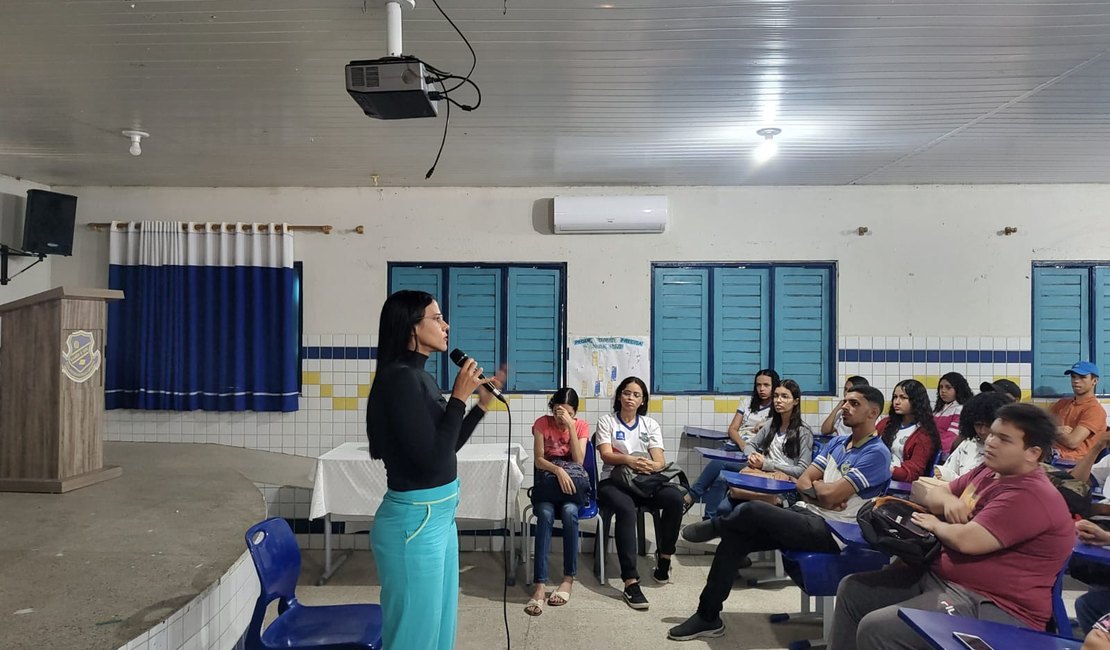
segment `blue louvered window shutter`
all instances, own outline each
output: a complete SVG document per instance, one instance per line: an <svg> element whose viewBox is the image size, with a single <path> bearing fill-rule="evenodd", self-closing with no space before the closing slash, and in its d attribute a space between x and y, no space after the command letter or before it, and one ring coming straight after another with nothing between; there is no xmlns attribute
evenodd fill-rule
<svg viewBox="0 0 1110 650"><path fill-rule="evenodd" d="M1093 348L1092 359L1100 368L1110 367L1110 267L1104 266L1098 266L1093 269L1093 302L1092 309L1093 317L1092 344ZM1107 392L1109 383L1096 388L1096 392L1100 394Z"/></svg>
<svg viewBox="0 0 1110 650"><path fill-rule="evenodd" d="M833 361L835 350L831 337L832 309L832 268L779 267L774 269L774 352L773 365L784 379L791 378L798 382L803 391L810 393L831 391L832 385Z"/></svg>
<svg viewBox="0 0 1110 650"><path fill-rule="evenodd" d="M1088 358L1090 347L1090 308L1089 291L1090 273L1087 268L1069 268L1037 267L1033 270L1033 395L1065 395L1071 393L1070 382L1064 371L1081 358Z"/></svg>
<svg viewBox="0 0 1110 650"><path fill-rule="evenodd" d="M708 352L709 330L709 269L699 268L657 267L654 271L653 350L654 390L661 392L708 391L709 387L709 357Z"/></svg>
<svg viewBox="0 0 1110 650"><path fill-rule="evenodd" d="M560 272L554 269L511 267L508 272L507 319L507 339L508 389L515 391L552 391L560 386L562 374L561 317L560 301L561 297Z"/></svg>
<svg viewBox="0 0 1110 650"><path fill-rule="evenodd" d="M769 331L770 299L769 290L770 270L763 268L714 268L713 273L713 294L714 370L713 391L723 393L738 393L750 390L753 377L758 370L769 366L770 350Z"/></svg>
<svg viewBox="0 0 1110 650"><path fill-rule="evenodd" d="M424 291L432 295L440 303L441 309L445 309L443 292L443 271L439 268L429 268L418 266L398 266L390 268L390 293L405 289ZM445 355L434 353L429 356L425 369L435 378L438 385L443 386Z"/></svg>
<svg viewBox="0 0 1110 650"><path fill-rule="evenodd" d="M498 355L498 349L501 339L501 270L496 268L479 268L453 267L449 270L449 320L451 327L449 331L449 349L458 348L477 361L488 376L492 376L502 362ZM449 369L445 390L450 389L459 369L452 363L448 363Z"/></svg>

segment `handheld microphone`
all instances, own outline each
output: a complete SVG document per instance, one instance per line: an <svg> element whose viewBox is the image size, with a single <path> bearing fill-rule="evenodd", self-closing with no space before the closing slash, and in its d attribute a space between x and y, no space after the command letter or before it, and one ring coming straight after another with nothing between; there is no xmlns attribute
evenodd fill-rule
<svg viewBox="0 0 1110 650"><path fill-rule="evenodd" d="M471 358L457 347L450 352L449 357L454 364L460 367ZM493 396L500 401L507 404L506 400L502 393L492 382L487 381L480 385L493 394ZM483 375L479 375L479 379L486 379Z"/></svg>

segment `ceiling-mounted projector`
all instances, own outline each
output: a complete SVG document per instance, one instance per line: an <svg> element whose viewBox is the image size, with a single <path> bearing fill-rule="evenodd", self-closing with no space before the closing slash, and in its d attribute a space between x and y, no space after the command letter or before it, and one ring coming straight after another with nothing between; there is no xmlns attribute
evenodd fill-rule
<svg viewBox="0 0 1110 650"><path fill-rule="evenodd" d="M379 119L399 119L437 116L437 102L429 90L423 63L410 55L369 60L353 61L345 66L346 89L367 116Z"/></svg>

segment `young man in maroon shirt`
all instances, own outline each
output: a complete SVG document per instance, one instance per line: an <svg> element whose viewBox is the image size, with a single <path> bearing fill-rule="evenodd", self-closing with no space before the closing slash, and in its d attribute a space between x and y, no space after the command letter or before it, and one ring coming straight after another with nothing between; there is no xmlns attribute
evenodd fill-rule
<svg viewBox="0 0 1110 650"><path fill-rule="evenodd" d="M1045 475L1039 464L1051 449L1056 437L1056 424L1041 408L1028 404L1010 404L1000 408L986 440L983 464L944 487L936 488L927 495L925 505L933 514L916 514L913 521L935 534L943 546L940 555L927 567L911 567L899 562L881 571L856 574L845 578L839 586L829 646L830 650L896 648L932 648L927 641L896 616L899 607L937 611L1044 630L1051 615L1051 591L1056 575L1070 555L1075 542L1074 526L1062 496Z"/></svg>

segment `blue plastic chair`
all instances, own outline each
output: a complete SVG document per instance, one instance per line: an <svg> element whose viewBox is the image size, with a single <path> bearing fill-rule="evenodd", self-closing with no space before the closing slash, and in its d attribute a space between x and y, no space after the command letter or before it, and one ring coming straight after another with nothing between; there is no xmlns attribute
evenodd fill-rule
<svg viewBox="0 0 1110 650"><path fill-rule="evenodd" d="M788 647L792 650L802 650L817 645L826 645L831 629L834 598L841 580L850 574L878 570L889 564L889 558L884 554L862 546L865 542L851 523L847 524L833 534L849 543L840 555L821 553L783 551L784 564L787 572L802 591L802 616L794 616L787 614L776 614L769 617L772 623L804 620L804 617L821 617L823 625L823 639L815 641L805 640L791 642ZM1062 595L1064 578L1070 561L1070 556L1058 572L1052 591L1052 616L1045 631L1059 636L1073 637L1073 629ZM817 597L817 604L815 613L808 612L808 597Z"/></svg>
<svg viewBox="0 0 1110 650"><path fill-rule="evenodd" d="M591 492L589 500L587 504L579 509L579 520L595 518L599 513L599 508L597 502L597 487L598 479L597 456L594 446L593 440L588 440L586 448L583 466L587 473L590 482Z"/></svg>
<svg viewBox="0 0 1110 650"><path fill-rule="evenodd" d="M783 550L782 555L785 572L802 590L801 615L775 614L770 616L770 622L777 623L793 620L821 619L823 627L822 640L803 640L791 642L788 647L792 650L803 650L815 645L825 645L831 631L834 598L840 581L846 576L856 573L880 570L889 563L890 559L886 554L850 543L840 554ZM816 598L815 612L809 612L809 597Z"/></svg>
<svg viewBox="0 0 1110 650"><path fill-rule="evenodd" d="M1071 557L1070 554L1057 575L1052 591L1052 616L1047 627L1046 631L1059 636L1074 638L1073 628L1062 595L1064 579L1070 564Z"/></svg>
<svg viewBox="0 0 1110 650"><path fill-rule="evenodd" d="M946 455L943 449L938 449L932 461L927 467L923 476L930 477L934 476L934 468L939 465L943 464Z"/></svg>
<svg viewBox="0 0 1110 650"><path fill-rule="evenodd" d="M592 440L588 440L585 452L583 466L589 478L590 488L587 504L579 507L578 514L579 522L592 519L598 515L597 494L597 480L596 457ZM523 550L521 554L522 562L525 566L526 584L532 585L531 573L528 567L528 562L532 555L533 548L530 542L534 516L533 507L530 502L523 510L524 531L522 537ZM557 516L555 524L561 527L561 523ZM581 529L579 535L581 539Z"/></svg>
<svg viewBox="0 0 1110 650"><path fill-rule="evenodd" d="M378 650L382 649L382 611L379 604L364 604L315 606L302 605L296 600L295 589L301 566L301 555L294 535L285 519L271 518L249 528L245 537L260 583L260 592L245 638L246 650L283 649L353 650L363 649ZM278 599L278 617L263 631L262 626L269 603Z"/></svg>

